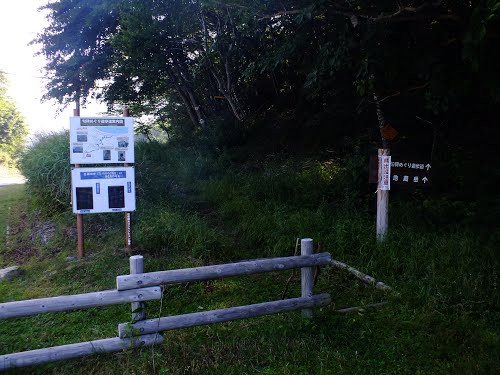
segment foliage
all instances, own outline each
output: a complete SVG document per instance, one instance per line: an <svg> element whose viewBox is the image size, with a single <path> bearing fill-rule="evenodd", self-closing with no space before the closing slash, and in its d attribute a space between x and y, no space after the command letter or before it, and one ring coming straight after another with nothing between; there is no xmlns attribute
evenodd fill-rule
<svg viewBox="0 0 500 375"><path fill-rule="evenodd" d="M224 239L223 233L219 229L211 227L203 218L191 213L171 210L167 207L163 207L160 212L157 207L154 209L149 209L141 210L137 218L137 225L133 228L137 233L135 240L140 243L144 253L154 255L162 255L176 253L184 253L189 256L206 260L225 259L228 255L228 241Z"/></svg>
<svg viewBox="0 0 500 375"><path fill-rule="evenodd" d="M46 96L65 103L93 93L112 105L129 105L136 116L151 115L156 125L171 136L190 140L204 138L221 148L231 147L262 134L283 146L293 139L309 141L313 144L344 136L366 135L366 127L375 126L374 94L383 103L388 121L397 124L401 134L406 134L405 143L413 148L429 144L430 140L412 136L419 124L418 118L424 118L436 127L441 123L449 124L449 132L440 134L446 142L461 145L468 129L479 113L487 122L499 96L498 51L495 47L499 26L498 1L473 2L381 1L375 5L364 1L332 1L290 0L278 3L252 1L243 5L236 1L141 1L109 0L96 3L90 0L57 0L43 7L49 12L50 26L36 38L49 62L46 68L51 78Z"/></svg>
<svg viewBox="0 0 500 375"><path fill-rule="evenodd" d="M160 203L166 200L178 202L185 198L190 189L201 179L205 179L221 170L225 164L224 157L217 158L206 152L202 152L197 147L181 145L174 142L154 142L137 142L136 147L136 174L138 199L150 203Z"/></svg>
<svg viewBox="0 0 500 375"><path fill-rule="evenodd" d="M71 193L71 182L69 158L69 133L66 131L55 133L38 133L32 144L23 153L20 159L19 167L22 173L27 179L27 185L32 196L39 199L39 203L44 205L47 209L60 208L68 209L70 207Z"/></svg>
<svg viewBox="0 0 500 375"><path fill-rule="evenodd" d="M151 124L166 132L169 141L137 144L138 210L132 216L137 251L147 253L146 270L199 266L204 263L293 254L296 237L313 237L321 249L395 287L402 294L384 311L347 317L333 316L333 308L380 301L383 296L332 269L323 271L316 290L333 292L336 305L319 311L316 320L307 324L297 316L289 315L168 333L170 345L119 358L105 357L50 367L61 373L100 371L122 373L131 367L146 373L177 373L187 372L230 373L262 372L277 373L377 372L442 373L498 373L498 230L496 223L497 185L494 181L497 129L491 127L498 116L497 2L448 2L286 1L282 2L110 0L59 0L48 3L50 26L39 36L52 78L47 96L68 102L88 94L101 95L111 106L129 105L134 115L151 114ZM42 297L49 287L53 294L112 288L116 274L127 273L127 261L117 251L123 241L122 224L114 215L98 241L91 230L89 249L96 249L90 261L68 265L63 259L72 249L53 259L51 245L69 249L70 239L46 245L29 265L31 272L10 286L0 285L0 299ZM375 242L373 189L367 183L367 157L379 143L375 106L382 106L386 117L401 134L392 147L393 155L433 159L433 190L391 190L390 233L384 245ZM147 314L170 315L279 298L289 274L278 274L168 287L163 305L148 303ZM124 306L50 318L58 332L46 327L44 316L0 326L0 333L30 335L36 347L116 335L108 321L128 321L130 312ZM43 138L23 156L33 195L69 207L68 135ZM24 340L9 342L2 351L26 350ZM73 226L73 217L61 215L62 225ZM74 329L76 320L93 322ZM34 168L41 157L43 169ZM98 81L104 91L93 90ZM147 123L140 130L148 134Z"/></svg>
<svg viewBox="0 0 500 375"><path fill-rule="evenodd" d="M4 164L8 165L13 164L18 157L20 152L24 146L25 139L28 133L27 125L17 109L15 104L7 95L7 82L2 72L0 70L0 165Z"/></svg>
<svg viewBox="0 0 500 375"><path fill-rule="evenodd" d="M114 30L117 26L114 14L104 12L113 1L103 4L87 0L88 1L52 2L44 7L51 10L49 16L50 24L45 31L34 43L43 43L44 47L43 52L48 62L46 67L50 78L45 99L53 98L65 104L75 100L86 100L88 94L94 86L95 81L105 77L106 55L112 52L109 41L102 30Z"/></svg>

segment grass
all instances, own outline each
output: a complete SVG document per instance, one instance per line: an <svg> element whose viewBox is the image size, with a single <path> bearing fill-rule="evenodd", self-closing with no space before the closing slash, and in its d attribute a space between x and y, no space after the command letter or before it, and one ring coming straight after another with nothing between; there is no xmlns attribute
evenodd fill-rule
<svg viewBox="0 0 500 375"><path fill-rule="evenodd" d="M7 226L9 222L9 217L12 213L12 209L14 206L14 210L18 207L22 205L22 200L25 199L24 190L24 185L12 185L8 186L0 187L0 262L1 264L2 254L5 250Z"/></svg>
<svg viewBox="0 0 500 375"><path fill-rule="evenodd" d="M205 171L203 157L184 158L177 155L164 165L151 162L155 169L148 172L149 182L141 186L139 210L133 214L134 235L137 251L145 255L145 270L150 271L190 267L225 261L293 254L296 237L311 237L333 256L391 285L401 294L399 298L389 296L359 282L346 273L326 268L322 272L314 292L329 292L334 304L316 311L313 321L304 320L298 312L168 332L162 346L51 364L25 370L34 373L74 374L240 374L421 373L498 373L500 369L498 275L498 233L483 237L461 224L434 227L432 221L423 221L406 213L407 206L398 205L398 193L392 194L391 229L387 242L379 245L374 239L374 216L357 186L358 175L346 176L338 163L306 160L267 161L256 170L240 168L217 175ZM69 234L75 218L66 211L46 218L25 203L19 190L10 219L15 227L21 215L52 222L56 229L52 238L44 244L22 233L16 245L36 249L24 262L25 275L11 282L0 284L0 302L101 290L113 288L116 275L128 273L128 259L122 252L123 232L121 215L90 215L85 217L89 258L79 262L66 262L65 257L75 253L75 238ZM130 321L130 305L121 305L68 313L57 313L3 321L0 325L0 354L115 336L117 324ZM148 302L146 309L149 318L255 303L279 299L291 271L172 286L164 289L162 302ZM389 307L375 312L344 316L334 314L335 309L378 302L389 299ZM287 297L300 296L300 282L295 277ZM0 204L4 204L12 195L0 195ZM161 193L155 200L145 198L152 192ZM4 262L9 262L10 251L3 251ZM196 167L190 175L189 159Z"/></svg>

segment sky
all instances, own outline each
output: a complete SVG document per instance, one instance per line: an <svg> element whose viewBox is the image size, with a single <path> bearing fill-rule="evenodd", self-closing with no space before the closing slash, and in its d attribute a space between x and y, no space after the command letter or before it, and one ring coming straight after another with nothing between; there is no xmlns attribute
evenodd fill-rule
<svg viewBox="0 0 500 375"><path fill-rule="evenodd" d="M48 0L3 0L0 15L0 70L6 73L9 83L8 94L15 102L18 109L25 118L30 130L30 135L43 131L55 131L69 128L69 117L73 115L73 106L68 106L63 112L58 111L59 106L55 101L41 102L41 98L45 92L42 68L46 62L43 56L34 56L39 47L32 45L28 45L47 24L44 13L38 12L38 8L46 4ZM106 110L106 105L90 102L86 107L81 109L81 116L97 116Z"/></svg>

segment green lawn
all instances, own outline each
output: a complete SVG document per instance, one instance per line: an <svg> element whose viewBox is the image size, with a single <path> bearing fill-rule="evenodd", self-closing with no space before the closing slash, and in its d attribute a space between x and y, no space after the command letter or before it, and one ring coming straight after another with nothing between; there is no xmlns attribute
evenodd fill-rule
<svg viewBox="0 0 500 375"><path fill-rule="evenodd" d="M25 198L24 193L24 185L9 185L11 186L0 187L0 265L2 260L1 256L2 252L5 248L6 236L8 219L11 214L13 209L15 210L21 206L21 200Z"/></svg>
<svg viewBox="0 0 500 375"><path fill-rule="evenodd" d="M338 221L335 235L340 238L344 232L362 242L350 256L339 247L324 246L336 259L346 260L362 270L379 270L377 276L402 293L398 299L363 284L343 272L325 268L314 291L331 293L334 304L316 311L313 321L304 320L298 312L196 328L166 332L164 344L155 347L56 363L23 371L31 373L78 374L252 374L406 373L410 374L471 373L499 373L499 357L498 313L483 310L481 296L473 300L468 294L461 298L458 281L471 282L474 278L453 278L453 254L466 257L472 245L457 233L454 237L431 233L408 246L369 248L355 232L365 226L344 225ZM0 302L94 291L114 288L115 276L128 273L128 260L121 249L123 238L122 220L118 216L86 217L88 258L80 262L67 262L64 257L75 253L75 240L66 229L75 222L72 214L62 214L51 219L57 227L55 236L46 244L32 241L27 233L19 233L19 244L26 247L30 244L38 251L24 263L25 275L13 281L0 283ZM56 313L3 321L0 325L0 355L9 353L116 336L118 323L130 321L130 305L122 305L76 312ZM255 303L279 299L291 270L277 273L231 278L208 283L197 283L166 287L162 302L148 302L146 309L149 318ZM205 263L184 248L193 232L206 239L214 228L225 233L233 229L223 215L233 216L229 207L225 207L219 218L195 218L168 208L163 208L164 217L155 221L169 233L171 246L156 252L144 250L146 271L196 266ZM23 215L32 218L37 214L23 203L23 187L0 188L0 218L3 229L6 222L5 207L12 206L10 219L15 223ZM391 302L387 308L374 312L346 316L334 314L334 309L383 301ZM296 276L287 297L300 295L300 282ZM248 258L248 250L240 253L233 249L232 259ZM423 259L420 250L430 263L406 260L412 257ZM438 274L448 269L449 285ZM289 254L293 254L295 240L290 237ZM139 212L133 218L140 223L144 214ZM252 216L253 222L263 220L256 212ZM207 241L205 246L211 246L219 240ZM461 305L448 301L462 300ZM227 258L228 249L220 256ZM252 208L263 210L252 203Z"/></svg>

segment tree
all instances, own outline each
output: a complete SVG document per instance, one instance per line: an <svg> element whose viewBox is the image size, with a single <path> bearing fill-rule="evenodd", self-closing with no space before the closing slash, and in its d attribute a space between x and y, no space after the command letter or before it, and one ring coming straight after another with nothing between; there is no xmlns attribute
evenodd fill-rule
<svg viewBox="0 0 500 375"><path fill-rule="evenodd" d="M25 140L28 133L27 126L24 119L16 108L15 104L7 95L7 81L4 74L0 71L0 164L9 164L17 158L19 152L24 145Z"/></svg>
<svg viewBox="0 0 500 375"><path fill-rule="evenodd" d="M112 9L119 2L111 0L100 2L89 0L72 0L68 1L54 1L49 3L41 8L49 11L48 18L51 24L32 43L41 43L43 47L40 53L44 55L48 62L45 68L49 79L44 99L55 99L64 106L74 101L85 101L90 94L94 92L97 80L107 77L106 70L109 64L109 58L113 51L108 36L115 31L118 25L116 12Z"/></svg>
<svg viewBox="0 0 500 375"><path fill-rule="evenodd" d="M180 0L170 1L130 1L110 0L97 3L87 0L61 0L49 4L43 8L49 11L50 26L35 40L43 45L42 52L49 61L46 68L50 78L46 98L54 98L64 105L80 97L84 98L96 91L94 85L99 80L105 80L106 87L100 96L110 104L125 103L138 109L151 110L160 118L165 118L163 108L168 107L170 115L177 112L175 107L182 106L195 128L206 129L207 125L206 112L195 83L193 66L196 59L197 47L201 42L196 36L197 8L193 2Z"/></svg>
<svg viewBox="0 0 500 375"><path fill-rule="evenodd" d="M46 97L57 99L64 104L93 93L108 102L111 108L117 104L133 107L135 116L147 114L172 136L203 137L212 134L222 134L222 142L230 143L228 134L245 135L261 132L263 138L294 137L300 141L305 134L320 142L346 136L359 137L365 131L367 122L378 126L376 113L384 113L385 118L410 132L419 127L419 118L431 122L435 133L441 125L454 123L453 134L462 134L467 126L464 111L487 113L500 99L500 74L496 67L500 53L495 43L498 39L500 5L494 0L475 2L388 0L378 1L285 0L281 2L221 0L55 0L48 4L50 26L38 36L42 51L49 61L46 67L50 80Z"/></svg>

